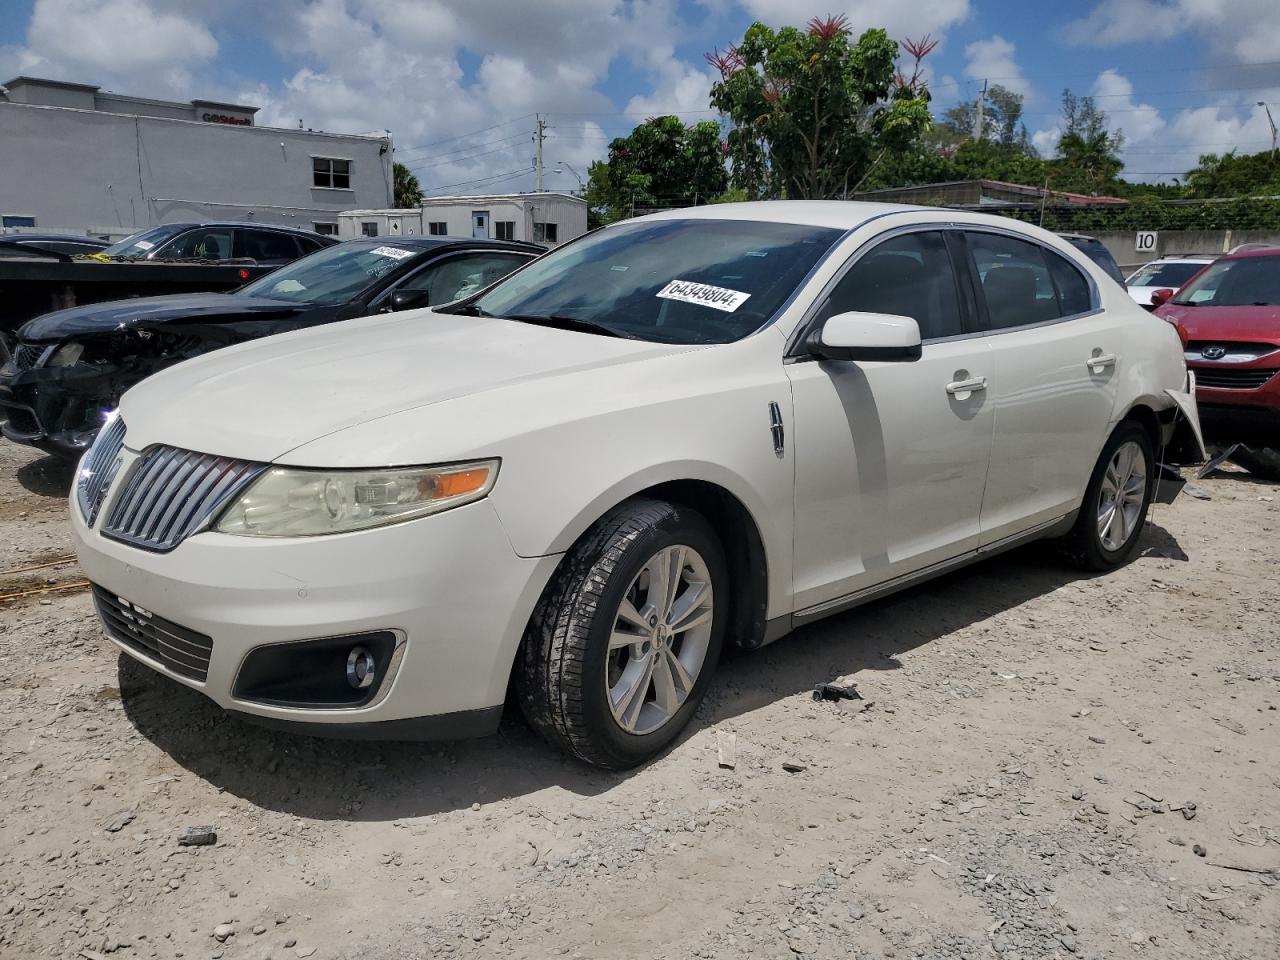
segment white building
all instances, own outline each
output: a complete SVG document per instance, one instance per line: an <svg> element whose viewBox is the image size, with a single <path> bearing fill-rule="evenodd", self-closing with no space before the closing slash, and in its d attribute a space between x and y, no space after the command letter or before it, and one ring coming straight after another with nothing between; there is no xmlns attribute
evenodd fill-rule
<svg viewBox="0 0 1280 960"><path fill-rule="evenodd" d="M587 230L587 205L584 199L566 193L544 192L519 194L433 197L425 198L420 209L373 209L344 211L339 218L339 238L346 239L359 237L421 234L531 241L554 247L585 234Z"/></svg>
<svg viewBox="0 0 1280 960"><path fill-rule="evenodd" d="M329 234L338 233L338 212L355 208L388 206L392 201L391 141L389 135L351 135L256 126L257 107L200 100L173 102L111 93L96 86L17 76L0 87L0 226L121 236L157 224L187 221L222 220L286 224Z"/></svg>

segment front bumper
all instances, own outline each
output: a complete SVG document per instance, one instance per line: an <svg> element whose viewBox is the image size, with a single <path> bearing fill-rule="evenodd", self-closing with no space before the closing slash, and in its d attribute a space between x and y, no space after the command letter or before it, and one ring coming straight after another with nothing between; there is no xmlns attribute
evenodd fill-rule
<svg viewBox="0 0 1280 960"><path fill-rule="evenodd" d="M1205 381L1224 370L1263 374L1268 370L1256 364L1231 366L1199 363L1188 366L1197 376L1197 400L1207 440L1217 443L1243 443L1253 446L1280 446L1280 370L1273 370L1269 379L1257 387L1237 388L1206 386Z"/></svg>
<svg viewBox="0 0 1280 960"><path fill-rule="evenodd" d="M62 457L76 459L91 445L100 425L102 410L112 405L92 401L102 389L97 375L85 377L75 368L38 367L19 370L11 357L0 369L0 435L13 442L28 445Z"/></svg>
<svg viewBox="0 0 1280 960"><path fill-rule="evenodd" d="M76 551L87 578L110 595L211 640L205 679L184 676L104 624L106 635L126 654L205 695L226 710L266 724L320 735L412 739L481 735L495 728L505 698L512 662L530 615L559 557L517 557L489 501L482 501L434 516L353 534L293 539L260 539L205 532L195 534L167 554L152 553L108 539L86 526L73 497L71 516ZM238 699L233 692L238 673L251 651L269 645L390 629L406 638L397 668L380 681L385 687L368 706L341 708L284 707Z"/></svg>

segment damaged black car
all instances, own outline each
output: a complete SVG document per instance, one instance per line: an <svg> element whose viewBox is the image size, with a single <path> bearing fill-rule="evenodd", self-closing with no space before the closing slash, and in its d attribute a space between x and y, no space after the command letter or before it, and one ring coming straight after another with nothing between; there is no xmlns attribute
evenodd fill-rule
<svg viewBox="0 0 1280 960"><path fill-rule="evenodd" d="M477 292L543 252L543 247L528 243L442 237L403 236L349 241L316 252L231 292L140 298L81 306L36 317L20 328L16 345L0 370L0 432L5 438L67 458L80 457L126 390L155 372L211 350L268 335L388 311L418 308L450 302Z"/></svg>

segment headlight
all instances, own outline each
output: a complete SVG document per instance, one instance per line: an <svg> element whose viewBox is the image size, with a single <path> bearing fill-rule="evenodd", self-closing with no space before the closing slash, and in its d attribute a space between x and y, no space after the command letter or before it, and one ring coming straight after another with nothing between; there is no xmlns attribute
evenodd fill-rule
<svg viewBox="0 0 1280 960"><path fill-rule="evenodd" d="M78 363L84 351L84 345L78 342L70 341L57 348L47 362L47 367L70 367Z"/></svg>
<svg viewBox="0 0 1280 960"><path fill-rule="evenodd" d="M447 510L486 497L496 479L499 463L498 459L442 466L330 471L274 467L263 473L220 517L213 529L226 534L265 537L301 537L348 532L396 523Z"/></svg>

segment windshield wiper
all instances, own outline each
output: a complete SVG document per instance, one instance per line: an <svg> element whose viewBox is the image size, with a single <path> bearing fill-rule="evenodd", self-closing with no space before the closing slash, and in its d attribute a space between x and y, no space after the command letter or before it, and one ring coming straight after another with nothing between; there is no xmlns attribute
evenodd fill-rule
<svg viewBox="0 0 1280 960"><path fill-rule="evenodd" d="M495 316L478 307L474 303L462 306L454 309L442 310L438 312L445 312L456 315L462 315L489 318Z"/></svg>
<svg viewBox="0 0 1280 960"><path fill-rule="evenodd" d="M503 319L569 330L573 330L626 339L637 339L635 336L621 332L615 329L596 322L557 314L537 315L507 314Z"/></svg>

